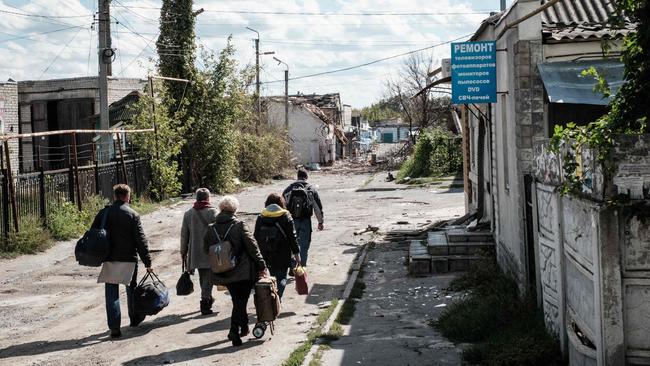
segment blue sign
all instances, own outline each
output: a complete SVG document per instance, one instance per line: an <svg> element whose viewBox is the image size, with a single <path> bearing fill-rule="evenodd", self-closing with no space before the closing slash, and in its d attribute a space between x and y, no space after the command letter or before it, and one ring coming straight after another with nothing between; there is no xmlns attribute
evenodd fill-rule
<svg viewBox="0 0 650 366"><path fill-rule="evenodd" d="M452 71L451 75L452 83L452 104L493 103L497 103L496 60L496 41L482 41L480 42L464 42L451 44L451 55Z"/></svg>

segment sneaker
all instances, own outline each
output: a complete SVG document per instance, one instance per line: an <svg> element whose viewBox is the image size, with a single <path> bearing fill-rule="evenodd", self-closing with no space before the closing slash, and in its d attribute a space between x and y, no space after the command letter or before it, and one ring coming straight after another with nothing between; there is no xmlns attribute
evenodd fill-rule
<svg viewBox="0 0 650 366"><path fill-rule="evenodd" d="M121 337L121 330L119 329L111 329L110 332L110 337L113 338L117 338Z"/></svg>
<svg viewBox="0 0 650 366"><path fill-rule="evenodd" d="M138 326L144 321L145 317L140 317L137 319L132 319L131 318L129 327L136 327Z"/></svg>

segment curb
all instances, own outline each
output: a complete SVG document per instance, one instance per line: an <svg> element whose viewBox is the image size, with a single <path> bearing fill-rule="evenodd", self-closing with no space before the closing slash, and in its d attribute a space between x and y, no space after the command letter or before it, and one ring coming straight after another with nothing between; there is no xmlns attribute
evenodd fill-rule
<svg viewBox="0 0 650 366"><path fill-rule="evenodd" d="M321 329L322 333L329 333L333 324L346 301L348 301L352 290L357 279L361 268L367 255L369 245L371 242L364 244L362 251L358 258L351 266L352 272L348 278L345 290L344 290L343 294L332 313ZM320 342L314 342L314 343L305 357L302 366L307 366L313 359L314 354L316 353L320 345Z"/></svg>

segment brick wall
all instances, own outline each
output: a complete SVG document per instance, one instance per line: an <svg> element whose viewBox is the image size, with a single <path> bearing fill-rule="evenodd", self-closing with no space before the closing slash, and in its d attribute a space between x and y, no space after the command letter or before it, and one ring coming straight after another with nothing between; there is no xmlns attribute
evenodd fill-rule
<svg viewBox="0 0 650 366"><path fill-rule="evenodd" d="M20 131L18 127L19 121L18 98L17 83L0 83L0 119L2 119L3 125L2 135L16 134ZM19 156L18 152L19 144L17 140L9 140L9 148L11 159L11 163L12 171L17 172L19 164Z"/></svg>

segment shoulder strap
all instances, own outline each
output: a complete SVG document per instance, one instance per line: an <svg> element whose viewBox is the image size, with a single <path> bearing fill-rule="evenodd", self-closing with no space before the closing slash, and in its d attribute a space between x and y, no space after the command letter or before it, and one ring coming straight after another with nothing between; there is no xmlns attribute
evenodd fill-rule
<svg viewBox="0 0 650 366"><path fill-rule="evenodd" d="M232 223L228 228L224 236L223 235L223 240L220 236L216 227L216 225L213 225L213 229L216 235L219 242L223 241L224 238L225 240L226 239L230 231L235 224L236 223Z"/></svg>
<svg viewBox="0 0 650 366"><path fill-rule="evenodd" d="M285 238L287 238L287 235L285 231L284 231L279 223L279 221L278 223L276 220L275 225L280 231Z"/></svg>
<svg viewBox="0 0 650 366"><path fill-rule="evenodd" d="M207 221L200 212L199 210L193 208L193 210L194 210L201 221L205 226L208 226L210 224Z"/></svg>
<svg viewBox="0 0 650 366"><path fill-rule="evenodd" d="M107 220L110 207L111 206L106 206L103 213L101 222L100 227L101 231L102 230L105 228Z"/></svg>

